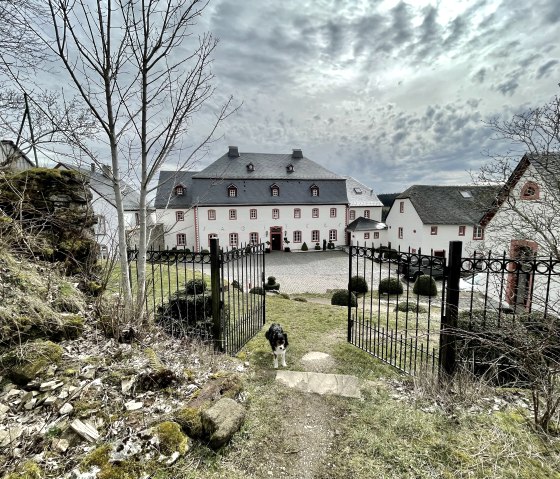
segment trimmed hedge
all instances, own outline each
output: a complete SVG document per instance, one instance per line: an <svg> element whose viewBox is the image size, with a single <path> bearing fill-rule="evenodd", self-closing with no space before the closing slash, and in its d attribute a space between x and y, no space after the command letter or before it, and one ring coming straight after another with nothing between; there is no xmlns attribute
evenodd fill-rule
<svg viewBox="0 0 560 479"><path fill-rule="evenodd" d="M304 251L308 251L308 247L305 241L302 245L301 250Z"/></svg>
<svg viewBox="0 0 560 479"><path fill-rule="evenodd" d="M353 276L350 281L350 288L353 293L364 294L368 292L368 284L365 278L361 276Z"/></svg>
<svg viewBox="0 0 560 479"><path fill-rule="evenodd" d="M254 287L249 291L250 294L263 295L264 297L265 293L265 290L261 287Z"/></svg>
<svg viewBox="0 0 560 479"><path fill-rule="evenodd" d="M420 305L415 302L410 302L402 301L404 302L399 302L395 308L395 311L406 312L422 313L426 313L427 309L422 305Z"/></svg>
<svg viewBox="0 0 560 479"><path fill-rule="evenodd" d="M202 294L207 288L206 282L202 279L195 279L185 282L185 290L187 295Z"/></svg>
<svg viewBox="0 0 560 479"><path fill-rule="evenodd" d="M334 292L334 293L331 299L331 305L348 306L348 302L349 292L348 290L338 290ZM351 302L350 306L357 306L357 301L356 296L352 293L350 297L350 302Z"/></svg>
<svg viewBox="0 0 560 479"><path fill-rule="evenodd" d="M429 296L435 296L438 294L436 282L435 282L434 278L428 275L420 275L416 280L413 289L413 293L418 295Z"/></svg>
<svg viewBox="0 0 560 479"><path fill-rule="evenodd" d="M379 294L403 294L403 284L398 278L394 277L392 278L385 278L380 281L378 289Z"/></svg>

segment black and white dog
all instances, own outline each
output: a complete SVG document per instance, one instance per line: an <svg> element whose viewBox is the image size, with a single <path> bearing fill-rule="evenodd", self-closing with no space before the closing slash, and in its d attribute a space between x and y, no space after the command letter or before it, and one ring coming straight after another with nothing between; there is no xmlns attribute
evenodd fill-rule
<svg viewBox="0 0 560 479"><path fill-rule="evenodd" d="M282 360L282 366L285 367L287 366L285 358L286 350L288 346L288 337L279 324L273 323L265 334L266 339L268 340L271 346L273 352L274 360L274 368L278 368L278 357L280 356Z"/></svg>

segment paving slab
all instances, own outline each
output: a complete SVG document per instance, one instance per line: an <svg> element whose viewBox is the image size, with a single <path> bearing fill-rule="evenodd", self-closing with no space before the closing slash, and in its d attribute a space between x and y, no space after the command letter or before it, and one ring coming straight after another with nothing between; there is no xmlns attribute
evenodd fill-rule
<svg viewBox="0 0 560 479"><path fill-rule="evenodd" d="M278 370L276 376L276 380L288 387L297 389L303 392L314 393L322 395L331 394L353 398L361 398L361 382L357 377L348 375L318 373L283 370Z"/></svg>

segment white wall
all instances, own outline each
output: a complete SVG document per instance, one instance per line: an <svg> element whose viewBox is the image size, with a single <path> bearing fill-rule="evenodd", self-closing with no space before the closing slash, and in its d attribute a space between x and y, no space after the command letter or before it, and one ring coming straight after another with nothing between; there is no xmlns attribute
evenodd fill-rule
<svg viewBox="0 0 560 479"><path fill-rule="evenodd" d="M364 213L367 209L370 213L369 219L381 222L382 214L382 206L361 206L357 207L352 205L349 209L349 216L348 223L355 221L350 219L350 212L353 211L355 212L355 219L361 217L365 217Z"/></svg>
<svg viewBox="0 0 560 479"><path fill-rule="evenodd" d="M417 252L421 249L422 253L428 254L432 251L444 251L446 256L448 256L450 241L463 241L463 251L465 255L475 250L481 250L483 246L481 241L473 240L474 225L465 224L465 236L459 236L459 225L424 225L409 199L397 199L392 207L386 220L389 229L387 233L387 241L391 243L391 247L405 251L411 250ZM398 228L403 227L403 239L398 238ZM431 235L431 226L437 226L437 235ZM400 212L400 202L404 203L404 211Z"/></svg>

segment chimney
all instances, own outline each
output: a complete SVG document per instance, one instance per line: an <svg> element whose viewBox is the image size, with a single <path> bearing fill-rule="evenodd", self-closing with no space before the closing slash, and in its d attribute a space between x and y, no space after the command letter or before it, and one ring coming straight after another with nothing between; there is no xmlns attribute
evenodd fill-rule
<svg viewBox="0 0 560 479"><path fill-rule="evenodd" d="M236 158L240 156L238 151L238 147L236 146L229 146L229 148L228 157L232 158Z"/></svg>
<svg viewBox="0 0 560 479"><path fill-rule="evenodd" d="M300 149L293 149L292 158L296 159L300 159L303 158L302 150Z"/></svg>
<svg viewBox="0 0 560 479"><path fill-rule="evenodd" d="M96 167L95 163L91 163L91 172L94 173L96 169Z"/></svg>

